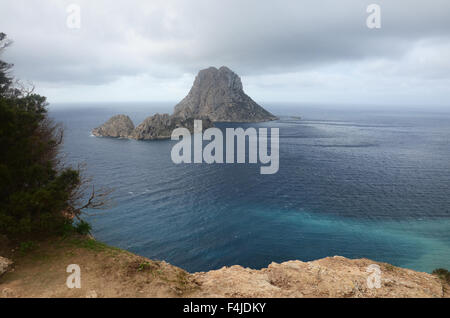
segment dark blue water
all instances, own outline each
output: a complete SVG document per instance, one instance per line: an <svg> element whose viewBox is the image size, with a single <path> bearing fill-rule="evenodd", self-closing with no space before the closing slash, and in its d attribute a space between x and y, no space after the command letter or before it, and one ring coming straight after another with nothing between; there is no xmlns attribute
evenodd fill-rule
<svg viewBox="0 0 450 318"><path fill-rule="evenodd" d="M254 268L264 267L271 263L295 259L306 261L337 255L353 258L364 257L430 273L436 267L450 268L450 113L407 111L367 111L313 107L305 105L265 105L269 110L282 117L281 121L251 125L257 127L280 127L280 171L274 175L259 175L259 165L218 164L174 165L170 157L173 141L154 141L146 142L92 137L89 132L116 113L128 113L136 123L156 112L172 112L168 104L130 105L124 104L101 108L97 105L51 105L51 116L64 123L66 130L64 151L69 163L86 162L87 174L93 176L96 185L116 188L112 196L116 206L88 218L92 225L97 239L153 259L161 259L190 271L204 271L237 264ZM302 120L294 119L287 115L302 116Z"/></svg>

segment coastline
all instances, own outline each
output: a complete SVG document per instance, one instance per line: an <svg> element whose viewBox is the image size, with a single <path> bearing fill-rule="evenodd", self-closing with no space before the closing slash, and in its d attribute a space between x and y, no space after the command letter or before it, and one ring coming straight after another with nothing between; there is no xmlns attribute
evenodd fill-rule
<svg viewBox="0 0 450 318"><path fill-rule="evenodd" d="M8 255L15 263L12 270L0 277L0 298L38 298L42 297L57 298L101 297L112 298L148 297L153 298L179 297L184 298L221 298L225 297L242 298L252 298L269 297L280 298L353 297L357 298L386 297L450 297L450 289L448 284L431 274L419 272L365 259L349 259L338 256L330 257L308 262L290 261L279 264L273 263L266 268L256 270L236 265L206 272L189 273L182 269L163 261L154 261L117 248L108 246L89 237L74 236L69 238L40 242L33 250L22 253L17 250ZM68 289L65 283L68 275L65 268L70 264L78 264L81 269L81 280L82 284L80 289ZM370 288L366 281L371 274L367 267L372 265L379 266L381 273L380 288Z"/></svg>

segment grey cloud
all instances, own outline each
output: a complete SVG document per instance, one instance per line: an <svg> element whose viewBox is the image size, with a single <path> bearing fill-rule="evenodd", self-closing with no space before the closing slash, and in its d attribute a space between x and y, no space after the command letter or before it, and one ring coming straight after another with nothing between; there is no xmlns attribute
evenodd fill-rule
<svg viewBox="0 0 450 318"><path fill-rule="evenodd" d="M178 77L187 72L194 73L199 69L212 65L228 65L242 75L268 74L308 70L335 63L380 58L396 61L401 59L420 41L428 39L447 41L450 34L450 2L446 0L436 0L431 3L425 0L391 1L384 0L264 1L137 1L78 1L82 10L82 30L70 30L65 27L66 5L75 1L44 1L4 0L1 5L0 16L0 30L8 33L15 43L6 57L15 63L19 74L33 81L66 83L101 84L110 82L125 76L147 74L157 77ZM380 4L382 9L382 29L370 31L365 25L367 5L374 2ZM417 68L414 76L434 72Z"/></svg>

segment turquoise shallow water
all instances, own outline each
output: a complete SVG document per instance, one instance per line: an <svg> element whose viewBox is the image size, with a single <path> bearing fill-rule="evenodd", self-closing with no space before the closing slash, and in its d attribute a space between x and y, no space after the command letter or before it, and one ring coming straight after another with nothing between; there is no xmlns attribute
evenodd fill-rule
<svg viewBox="0 0 450 318"><path fill-rule="evenodd" d="M449 234L450 220L422 220L418 219L400 220L364 220L352 218L343 218L313 214L305 212L293 211L278 211L279 218L273 226L278 227L280 231L290 231L297 233L295 241L287 239L288 245L299 245L292 250L303 250L302 253L312 254L320 253L322 257L340 255L352 258L366 257L372 259L395 264L400 266L422 271L429 271L439 265L445 266L449 264L450 254L450 238ZM273 218L273 210L266 211L266 218ZM279 243L281 249L289 248L282 243Z"/></svg>
<svg viewBox="0 0 450 318"><path fill-rule="evenodd" d="M257 268L266 267L269 263L297 259L306 261L336 255L354 258L364 257L430 273L436 267L450 268L450 149L450 113L401 111L359 111L329 108L323 109L301 105L264 105L282 118L276 122L238 126L280 127L280 171L274 175L264 176L259 174L259 165L174 165L169 157L173 141L143 142L90 137L90 131L119 111L106 107L100 108L96 105L74 105L68 108L52 104L51 115L66 125L66 140L64 148L68 162L85 162L97 185L113 187L114 207L89 218L94 227L94 235L101 240L151 258L162 259L191 271L203 271L236 264ZM170 110L169 105L153 104L149 105L117 105L117 109L125 110L137 123L147 115ZM301 115L302 119L294 119L288 115ZM220 128L237 125L219 124Z"/></svg>

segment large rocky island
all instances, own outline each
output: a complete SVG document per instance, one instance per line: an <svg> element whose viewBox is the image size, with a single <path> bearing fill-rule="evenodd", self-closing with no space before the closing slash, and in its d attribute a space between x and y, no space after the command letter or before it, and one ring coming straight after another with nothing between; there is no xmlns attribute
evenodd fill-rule
<svg viewBox="0 0 450 318"><path fill-rule="evenodd" d="M139 140L169 139L173 130L179 127L187 128L193 133L193 120L203 120L203 130L212 127L214 122L261 122L279 119L253 101L244 91L240 77L228 68L224 66L218 69L213 66L199 72L189 93L176 107L173 114L157 114L146 119L136 127L127 115L118 115L113 117L104 124L92 131L93 135L99 137L128 138Z"/></svg>
<svg viewBox="0 0 450 318"><path fill-rule="evenodd" d="M175 108L174 116L185 118L193 118L206 117L215 122L263 122L279 119L267 111L255 102L244 92L242 83L240 77L228 68L224 66L219 69L212 67L199 72L189 93Z"/></svg>
<svg viewBox="0 0 450 318"><path fill-rule="evenodd" d="M133 132L129 135L131 139L142 140L169 139L171 138L172 131L177 128L182 127L186 128L192 133L194 129L194 122L194 118L182 118L175 116L171 116L167 114L157 114L147 118L139 125L135 128ZM195 119L202 120L204 130L213 126L212 122L207 118L197 117Z"/></svg>

